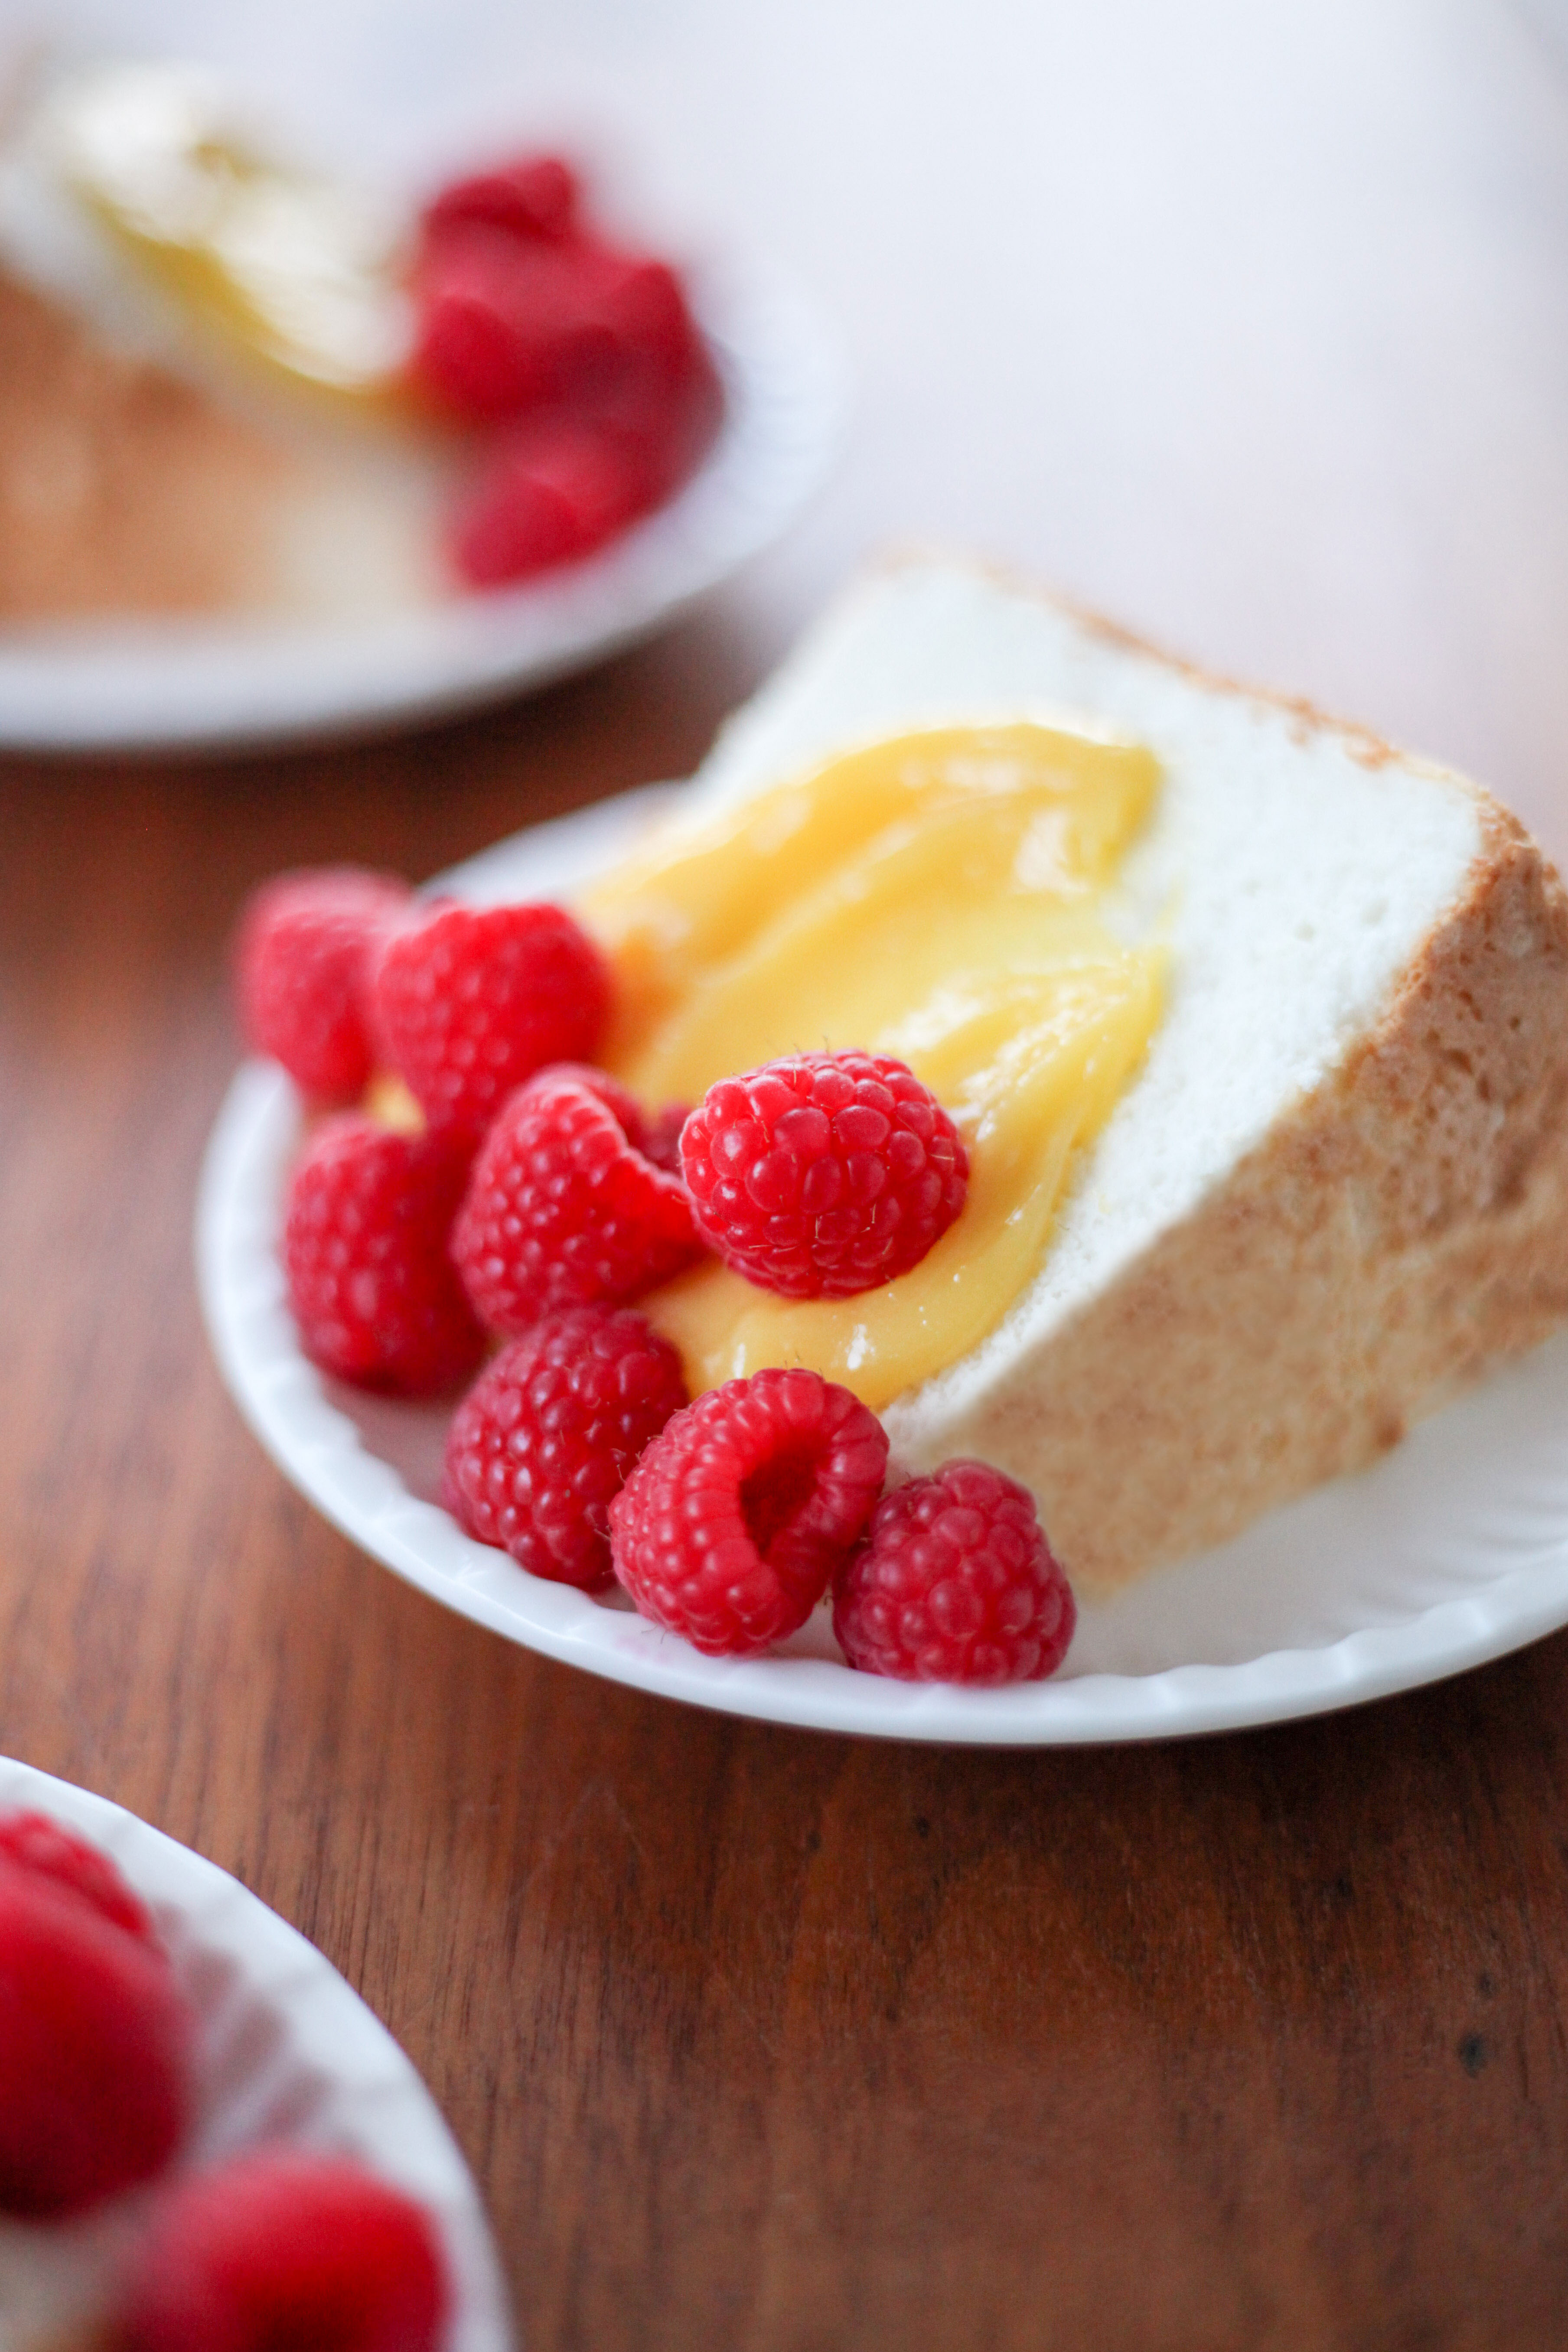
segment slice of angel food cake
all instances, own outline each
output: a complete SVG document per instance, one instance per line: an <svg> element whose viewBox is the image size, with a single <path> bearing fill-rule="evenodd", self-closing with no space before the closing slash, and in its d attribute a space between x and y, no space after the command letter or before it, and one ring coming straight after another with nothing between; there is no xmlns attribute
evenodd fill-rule
<svg viewBox="0 0 1568 2352"><path fill-rule="evenodd" d="M710 1260L652 1291L639 1309L679 1349L692 1394L766 1366L806 1366L854 1391L884 1422L896 1465L921 1473L955 1455L989 1463L1033 1489L1054 1553L1091 1595L1228 1538L1270 1507L1372 1460L1489 1368L1537 1344L1568 1315L1568 900L1555 871L1510 814L1461 777L1310 711L1204 676L1079 613L973 566L916 560L885 568L845 597L726 730L676 815L577 903L616 976L616 1013L601 1059L644 1102L697 1102L716 1081L791 1054L860 1047L905 1060L952 1115L970 1154L968 1202L912 1271L848 1297L787 1297Z"/></svg>

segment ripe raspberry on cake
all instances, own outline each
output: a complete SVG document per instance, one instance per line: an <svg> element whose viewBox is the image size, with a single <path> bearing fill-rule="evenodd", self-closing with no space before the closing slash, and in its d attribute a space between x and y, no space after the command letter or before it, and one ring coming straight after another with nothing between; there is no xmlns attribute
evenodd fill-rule
<svg viewBox="0 0 1568 2352"><path fill-rule="evenodd" d="M714 1655L754 1655L803 1624L868 1518L883 1481L889 1447L879 1423L850 1392L805 1370L769 1370L708 1392L675 1417L648 1448L609 1508L615 1572L643 1614Z"/></svg>
<svg viewBox="0 0 1568 2352"><path fill-rule="evenodd" d="M468 1160L461 1143L442 1133L410 1136L384 1129L357 1113L342 1113L324 1122L310 1139L290 1177L282 1254L289 1302L306 1354L324 1370L357 1384L410 1395L436 1394L472 1370L483 1352L484 1336L462 1288L447 1242L466 1180Z"/></svg>
<svg viewBox="0 0 1568 2352"><path fill-rule="evenodd" d="M902 1679L992 1685L1041 1678L1054 1672L1067 1654L1076 1622L1076 1602L1041 1529L1030 1492L984 1464L959 1460L895 1488L877 1507L866 1533L834 1580L834 1628L851 1665Z"/></svg>
<svg viewBox="0 0 1568 2352"><path fill-rule="evenodd" d="M371 967L384 933L405 915L409 900L407 887L393 878L351 867L331 867L279 875L252 895L241 918L235 959L241 1020L249 1045L280 1062L306 1094L323 1102L350 1102L361 1093L372 1073L373 1051L368 1022Z"/></svg>
<svg viewBox="0 0 1568 2352"><path fill-rule="evenodd" d="M431 1126L478 1142L507 1096L547 1063L592 1060L610 1011L610 980L600 950L567 909L547 903L479 909L438 900L404 926L385 943L374 981L374 1022L382 1050L420 1104Z"/></svg>
<svg viewBox="0 0 1568 2352"><path fill-rule="evenodd" d="M443 1499L469 1534L508 1550L531 1573L593 1591L612 1584L608 1509L639 1455L687 1401L679 1357L635 1312L588 1306L544 1316L490 1361L458 1408L447 1433Z"/></svg>
<svg viewBox="0 0 1568 2352"><path fill-rule="evenodd" d="M681 1165L700 1232L728 1265L761 1286L795 1297L850 1297L896 1278L917 1265L961 1212L968 1180L968 1153L949 1115L905 1064L888 1055L826 1051L795 1055L719 1082L688 1119L679 1139Z"/></svg>
<svg viewBox="0 0 1568 2352"><path fill-rule="evenodd" d="M492 1124L474 1166L451 1240L454 1259L477 1311L497 1330L518 1334L551 1310L576 1305L627 1302L676 1273L700 1253L683 1181L646 1155L647 1123L637 1102L605 1073L568 1063L542 1069L507 1101Z"/></svg>

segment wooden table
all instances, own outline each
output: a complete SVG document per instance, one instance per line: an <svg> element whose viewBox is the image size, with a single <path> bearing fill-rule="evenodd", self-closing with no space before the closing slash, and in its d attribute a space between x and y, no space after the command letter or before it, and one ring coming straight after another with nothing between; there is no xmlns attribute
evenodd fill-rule
<svg viewBox="0 0 1568 2352"><path fill-rule="evenodd" d="M804 0L797 15L658 11L653 64L613 10L599 24L608 80L647 81L648 143L829 293L861 368L861 409L849 469L795 543L670 637L533 702L395 742L222 763L8 763L0 791L0 1748L116 1798L226 1865L316 1940L384 2018L434 2087L485 2189L534 2352L945 2352L1514 2347L1562 2341L1568 2310L1568 1633L1451 1685L1302 1727L1164 1747L1013 1756L926 1751L756 1728L640 1697L513 1649L410 1591L328 1529L261 1457L221 1390L197 1323L189 1236L198 1156L237 1051L224 982L225 939L243 891L280 865L352 857L423 875L527 820L695 761L717 721L859 547L903 528L995 547L1216 664L1303 688L1476 766L1568 841L1568 92L1522 20L1472 5L1268 13L1220 0L1191 11L981 8L957 48L938 16L893 29ZM768 84L745 122L713 92Z"/></svg>

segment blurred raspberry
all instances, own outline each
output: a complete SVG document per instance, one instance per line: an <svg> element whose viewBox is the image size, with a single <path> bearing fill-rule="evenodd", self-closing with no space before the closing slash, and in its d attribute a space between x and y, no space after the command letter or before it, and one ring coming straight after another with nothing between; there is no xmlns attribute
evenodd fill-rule
<svg viewBox="0 0 1568 2352"><path fill-rule="evenodd" d="M575 173L562 158L549 154L530 154L455 181L440 190L423 210L421 234L427 247L455 231L480 225L524 237L559 239L573 233L580 192Z"/></svg>
<svg viewBox="0 0 1568 2352"><path fill-rule="evenodd" d="M567 910L551 903L476 908L441 901L394 933L382 953L374 976L374 1021L380 1046L419 1101L433 1129L452 1130L477 1143L506 1097L546 1063L591 1059L607 1021L611 990L609 971L596 946Z"/></svg>
<svg viewBox="0 0 1568 2352"><path fill-rule="evenodd" d="M464 1293L447 1247L450 1227L466 1181L468 1160L463 1147L441 1136L395 1133L347 1112L324 1122L310 1140L291 1179L282 1254L289 1300L305 1353L324 1370L356 1384L413 1395L437 1394L472 1370L483 1352L484 1336Z"/></svg>
<svg viewBox="0 0 1568 2352"><path fill-rule="evenodd" d="M141 1941L155 1943L148 1910L110 1860L89 1843L48 1816L34 1811L18 1811L0 1815L0 1863L36 1874L43 1884L80 1898L105 1920Z"/></svg>
<svg viewBox="0 0 1568 2352"><path fill-rule="evenodd" d="M994 1685L1047 1676L1060 1664L1073 1636L1077 1607L1068 1580L1049 1550L1030 1492L987 1465L961 1459L896 1488L878 1505L867 1533L835 1580L835 1630L851 1664L862 1670L912 1680Z"/></svg>
<svg viewBox="0 0 1568 2352"><path fill-rule="evenodd" d="M498 424L546 409L576 415L630 384L639 392L645 407L685 384L701 343L679 278L666 262L590 237L522 239L489 224L477 223L428 242L416 270L415 376L431 396L464 419Z"/></svg>
<svg viewBox="0 0 1568 2352"><path fill-rule="evenodd" d="M700 1254L684 1184L644 1156L631 1139L646 1131L638 1107L613 1080L579 1066L547 1066L509 1099L492 1125L477 1159L452 1235L453 1257L477 1311L496 1328L517 1334L551 1309L583 1304L629 1301L669 1277Z"/></svg>
<svg viewBox="0 0 1568 2352"><path fill-rule="evenodd" d="M455 1414L447 1439L443 1498L468 1533L507 1550L532 1574L598 1591L613 1581L607 1531L609 1506L638 1456L687 1400L676 1350L634 1312L585 1307L547 1317L501 1351L483 1371Z"/></svg>
<svg viewBox="0 0 1568 2352"><path fill-rule="evenodd" d="M676 1417L647 1451L609 1510L615 1571L642 1613L710 1654L754 1654L803 1624L869 1517L883 1480L889 1443L878 1419L848 1391L805 1370L767 1370L706 1393Z"/></svg>
<svg viewBox="0 0 1568 2352"><path fill-rule="evenodd" d="M847 1297L881 1285L915 1266L962 1210L969 1181L967 1151L946 1111L903 1064L889 1056L849 1051L795 1055L715 1085L682 1129L680 1157L700 1233L731 1267L760 1286L793 1297Z"/></svg>
<svg viewBox="0 0 1568 2352"><path fill-rule="evenodd" d="M279 1060L307 1095L322 1102L350 1102L361 1093L372 1071L372 1051L366 1019L371 961L384 932L402 917L410 898L405 886L393 878L345 866L281 874L253 894L240 919L236 953L240 1017L251 1048Z"/></svg>
<svg viewBox="0 0 1568 2352"><path fill-rule="evenodd" d="M156 2207L127 2285L113 2352L435 2352L443 2340L449 2293L439 2241L431 2217L406 2196L342 2158L280 2150L250 2154L179 2182Z"/></svg>
<svg viewBox="0 0 1568 2352"><path fill-rule="evenodd" d="M11 1818L0 1858L0 2214L61 2219L152 2179L172 2160L184 2136L192 2112L193 2025L166 1955L148 1931L145 1912L106 1860L92 1870L68 1832L48 1838L35 1817Z"/></svg>
<svg viewBox="0 0 1568 2352"><path fill-rule="evenodd" d="M471 489L462 498L449 527L450 557L460 580L482 590L505 585L591 553L654 503L636 454L592 427L565 420L510 436L489 457Z"/></svg>

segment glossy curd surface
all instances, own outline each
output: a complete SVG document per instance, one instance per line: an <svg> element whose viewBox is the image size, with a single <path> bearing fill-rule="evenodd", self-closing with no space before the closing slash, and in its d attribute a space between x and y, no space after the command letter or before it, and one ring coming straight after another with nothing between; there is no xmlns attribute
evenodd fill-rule
<svg viewBox="0 0 1568 2352"><path fill-rule="evenodd" d="M693 1391L769 1365L805 1364L848 1386L875 1410L959 1360L988 1334L1039 1269L1075 1150L1096 1134L1142 1058L1161 1011L1161 951L1123 945L1107 924L1103 900L1158 789L1158 763L1141 745L1019 722L927 730L865 746L704 821L679 820L584 896L580 909L616 965L620 1006L608 1064L646 1102L696 1101L714 1081L795 1050L859 1047L898 1055L930 1086L955 1119L971 1152L971 1184L963 1213L917 1268L889 1284L844 1301L785 1301L710 1262L639 1304L680 1349Z"/></svg>

